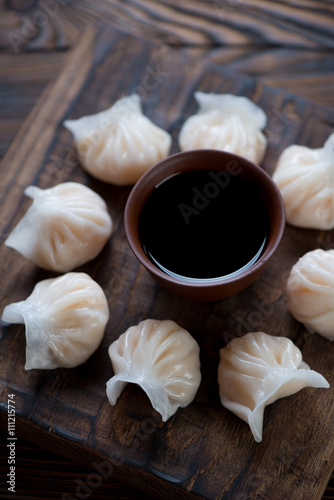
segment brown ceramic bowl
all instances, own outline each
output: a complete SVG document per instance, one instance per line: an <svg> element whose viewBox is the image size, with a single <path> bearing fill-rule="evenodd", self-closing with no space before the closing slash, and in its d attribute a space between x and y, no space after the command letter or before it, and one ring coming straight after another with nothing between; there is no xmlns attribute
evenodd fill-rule
<svg viewBox="0 0 334 500"><path fill-rule="evenodd" d="M130 247L137 258L159 284L174 294L198 301L216 301L233 295L242 290L256 280L275 251L282 237L285 225L285 213L283 200L277 186L263 169L248 160L233 154L216 150L203 149L183 152L172 155L160 162L145 173L134 186L130 194L125 208L124 221L126 234ZM264 250L256 262L250 267L231 276L224 276L213 279L186 279L169 275L155 265L145 253L139 235L138 224L141 211L145 202L157 185L174 174L204 169L227 172L225 175L237 175L258 189L269 214L270 226L269 234Z"/></svg>

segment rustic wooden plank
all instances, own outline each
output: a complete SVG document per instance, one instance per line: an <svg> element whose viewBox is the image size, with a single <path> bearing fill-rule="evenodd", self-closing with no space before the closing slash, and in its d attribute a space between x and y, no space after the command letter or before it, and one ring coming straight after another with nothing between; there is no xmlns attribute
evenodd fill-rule
<svg viewBox="0 0 334 500"><path fill-rule="evenodd" d="M53 139L56 127L70 104L81 87L85 82L87 77L87 73L91 66L92 62L89 57L83 58L95 37L95 29L92 27L86 29L86 37L74 50L72 56L67 62L56 83L52 83L52 90L54 95L59 94L59 100L57 103L50 99L49 91L46 89L38 103L34 108L15 139L11 149L7 155L5 164L2 170L2 184L0 194L0 202L6 193L6 189L8 178L15 178L15 182L19 184L21 182L25 185L33 180L34 171L30 170L26 177L27 168L26 165L30 163L33 164L36 160L36 154L42 157ZM73 63L80 60L80 59L76 54L81 55L80 68ZM48 123L49 127L44 127L45 122ZM33 129L31 126L32 122L34 125ZM33 135L33 130L37 132ZM23 175L22 181L20 176ZM26 132L30 130L29 134Z"/></svg>
<svg viewBox="0 0 334 500"><path fill-rule="evenodd" d="M237 296L212 304L198 304L175 297L158 287L134 259L127 245L122 224L123 209L130 189L108 186L86 175L71 154L72 137L61 125L62 120L102 109L123 94L137 89L141 91L145 111L153 120L171 132L173 137L173 151L177 150L177 134L184 119L196 110L193 90L229 92L248 96L265 109L268 115L267 135L271 143L263 167L271 174L280 151L294 140L315 147L322 143L334 125L333 112L277 90L265 88L255 80L228 72L201 60L192 62L184 55L113 30L88 28L82 37L81 49L71 54L67 65L47 91L22 130L20 141L13 144L3 163L6 196L2 204L7 215L2 230L5 234L24 212L27 204L23 196L24 185L32 181L43 188L65 180L83 182L97 191L106 199L115 223L115 234L105 250L94 262L82 267L104 287L109 301L111 320L100 348L86 364L73 370L38 371L24 372L23 367L25 341L22 326L1 328L2 343L0 384L1 398L1 427L6 430L6 396L10 389L17 396L18 434L88 465L94 460L109 460L115 468L115 476L163 499L169 491L169 498L241 498L299 499L301 494L305 500L320 498L333 469L334 461L332 389L325 391L307 390L274 404L265 411L264 441L257 446L245 424L221 407L218 396L216 374L218 351L229 339L256 327L273 334L289 335L301 349L306 362L319 371L333 384L332 347L327 340L309 334L286 312L284 276L298 256L310 249L333 244L333 235L287 227L281 247L259 281ZM133 386L128 386L115 407L110 407L105 395L105 382L113 374L106 349L127 327L146 317L167 317L177 321L194 335L201 347L203 381L193 404L163 424L141 391ZM1 308L10 301L19 300L27 295L36 281L51 274L37 269L2 244L0 259L3 270ZM154 91L144 86L147 67L158 69L163 77ZM77 76L74 70L84 63L83 75ZM44 140L42 145L35 143L41 134ZM68 100L63 103L66 88Z"/></svg>
<svg viewBox="0 0 334 500"><path fill-rule="evenodd" d="M332 96L331 87L328 83L328 76L330 59L324 60L321 66L322 72L315 75L311 66L310 71L310 77L305 79L301 83L301 77L306 68L305 65L296 64L296 51L284 51L283 57L276 57L276 51L269 50L267 51L268 56L264 58L262 51L255 51L253 49L238 48L240 49L225 49L208 51L204 50L208 54L217 62L225 64L233 59L233 67L246 73L261 76L262 71L262 81L273 85L280 86L288 90L294 91L304 97L309 97L318 102L322 102L328 105ZM6 151L8 142L11 142L15 136L22 120L21 116L25 117L27 113L27 109L31 108L40 92L40 87L35 83L31 88L36 91L35 95L31 95L27 106L20 106L20 113L23 113L15 120L10 120L6 119L4 124L1 128L1 135L5 140L6 145L2 151L1 157ZM11 76L15 79L15 71L20 79L20 72L27 59L18 63L17 58L10 68ZM46 62L41 63L36 71L41 76L48 62L55 56L48 54ZM286 75L282 71L281 64L286 62L290 57L292 62L289 72L285 71ZM312 52L299 51L300 55L318 59L318 53ZM203 55L203 48L189 49L190 52ZM33 71L25 71L25 89L27 88L26 83L26 77L36 74ZM243 53L239 61L235 61L235 52ZM13 93L13 89L11 83L9 89L2 90ZM1 71L2 81L5 74L3 65ZM280 67L280 74L278 78L272 75L277 73ZM11 104L10 100L6 97L7 104ZM270 73L270 77L265 73ZM260 64L263 60L264 65ZM317 65L319 68L319 61ZM17 95L15 99L17 102Z"/></svg>
<svg viewBox="0 0 334 500"><path fill-rule="evenodd" d="M73 1L63 0L59 2L32 2L28 10L12 1L6 2L0 25L4 31L0 41L0 47L17 52L22 50L63 49L73 43L73 38L84 23L98 21L102 19L134 34L148 35L157 41L176 46L199 46L209 48L220 46L241 45L256 47L273 46L282 46L294 48L333 48L333 11L329 1L299 1L289 2L257 0L230 0L198 1L186 0L181 3L176 0L165 0L158 2L151 0L132 0L125 2L118 0L98 0L94 3L89 0Z"/></svg>
<svg viewBox="0 0 334 500"><path fill-rule="evenodd" d="M92 492L91 498L95 500L110 500L111 486L113 498L120 499L131 498L129 491L129 486L111 479L107 468L100 469L93 466L85 468L44 449L40 449L21 438L17 445L16 466L17 488L15 499L34 500L46 500L82 498ZM5 479L8 472L8 454L5 446L0 446L0 477ZM14 498L13 493L7 490L7 486L3 480L0 485L0 495L2 500L10 500ZM151 500L147 494L136 490L135 495L137 500ZM7 435L0 433L1 444L6 442Z"/></svg>
<svg viewBox="0 0 334 500"><path fill-rule="evenodd" d="M40 2L23 2L24 5L14 1L9 1L0 5L0 46L1 50L5 50L17 54L23 51L46 50L64 50L72 46L79 33L72 22L64 16L60 15L64 2L60 1Z"/></svg>
<svg viewBox="0 0 334 500"><path fill-rule="evenodd" d="M24 440L19 440L19 453L17 459L17 474L19 485L19 492L17 498L28 500L42 500L59 499L65 496L74 498L78 495L88 494L91 489L93 500L110 500L110 498L125 499L151 500L148 494L138 491L129 490L129 486L115 481L112 474L109 478L107 468L103 472L104 476L95 477L91 476L98 473L95 467L85 468L45 450L40 449ZM0 477L5 477L7 473L7 451L3 445L0 449ZM333 475L321 500L334 500L334 478ZM2 500L12 500L13 496L4 485L0 485L0 493ZM3 444L8 436L0 431L0 440ZM59 477L61 474L61 482Z"/></svg>
<svg viewBox="0 0 334 500"><path fill-rule="evenodd" d="M61 52L40 54L42 53L24 54L21 53L14 56L9 54L0 54L0 100L1 104L0 125L0 159L2 159L18 133L22 125L45 89L47 85L55 79L64 63L66 54Z"/></svg>
<svg viewBox="0 0 334 500"><path fill-rule="evenodd" d="M332 50L325 49L314 51L275 47L269 47L261 50L253 50L253 48L220 48L211 51L206 55L214 64L227 65L231 69L255 77L266 85L278 88L325 106L334 106L334 100L331 95L331 83L334 77L334 54ZM191 56L199 55L195 53L196 48L188 51Z"/></svg>
<svg viewBox="0 0 334 500"><path fill-rule="evenodd" d="M18 419L17 434L20 438L17 443L17 457L16 465L17 483L16 494L18 498L37 500L47 500L61 498L65 500L71 500L75 498L80 498L91 493L89 497L95 500L110 499L110 488L112 484L114 498L127 498L128 489L139 481L130 476L137 475L130 472L126 481L121 482L117 480L119 476L117 468L107 464L104 457L91 456L86 453L82 454L79 447L71 446L71 454L69 458L68 441L60 439L59 443L64 449L64 455L68 456L67 460L61 461L59 455L55 455L54 442L50 434L41 433L32 425L25 423L24 428L24 437L21 433L20 419ZM40 451L33 450L28 460L24 460L22 456L26 448L30 449L29 443L24 441L29 439L42 446ZM5 458L5 461L0 461L0 474L3 478L8 473L7 464L8 452L1 447L0 456ZM147 494L147 489L136 487L136 498L148 500L152 498ZM13 498L13 494L1 483L0 488L1 500ZM59 471L62 475L62 483L67 489L59 490ZM0 423L4 415L0 414ZM57 469L53 472L53 463ZM38 491L36 491L36 481L38 485Z"/></svg>
<svg viewBox="0 0 334 500"><path fill-rule="evenodd" d="M78 35L85 25L98 20L121 28L132 34L139 34L161 43L179 47L195 57L206 57L218 64L228 65L234 70L260 78L263 83L284 89L321 104L334 105L334 97L331 91L331 82L334 77L334 66L332 40L334 19L330 2L299 1L289 2L277 2L228 0L185 2L180 6L176 0L170 0L158 3L147 0L134 0L125 3L118 0L105 0L73 2L51 0L51 2L32 2L24 8L19 2L7 2L0 17L0 45L3 51L14 53L19 56L28 51L56 50L61 52L74 45ZM13 78L22 70L31 82L32 74L25 58L16 58L6 68L0 61L1 71L13 71ZM38 69L43 77L50 65L42 55L43 61ZM290 40L296 33L303 40L299 44ZM41 5L51 5L49 14ZM6 131L6 124L2 124L0 116L0 129ZM14 124L9 124L13 131L10 136L14 134ZM48 53L50 61L56 56ZM274 28L280 31L275 35Z"/></svg>

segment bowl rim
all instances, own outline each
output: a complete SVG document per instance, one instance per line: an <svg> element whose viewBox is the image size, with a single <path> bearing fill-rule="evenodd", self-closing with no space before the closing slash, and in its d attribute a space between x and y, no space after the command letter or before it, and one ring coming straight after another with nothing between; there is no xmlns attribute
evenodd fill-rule
<svg viewBox="0 0 334 500"><path fill-rule="evenodd" d="M218 288L224 285L236 284L255 274L259 273L276 250L282 238L286 223L284 202L279 189L270 176L263 168L244 157L226 151L213 149L198 149L179 152L170 155L157 163L145 172L133 186L126 202L124 213L124 222L125 232L130 248L137 259L152 275L165 282L185 289L194 288ZM141 208L156 186L177 172L194 171L193 167L182 165L185 159L189 162L195 157L198 163L200 157L207 157L211 155L220 156L227 165L227 161L232 161L245 167L244 173L249 174L251 178L257 179L256 184L265 185L269 188L270 193L266 190L264 198L268 198L270 194L270 203L274 205L276 217L270 221L271 223L270 236L262 255L251 267L232 276L225 276L208 279L189 280L171 276L161 270L152 263L146 254L141 244L138 232L138 222ZM142 199L138 207L138 198ZM196 166L197 170L205 168Z"/></svg>

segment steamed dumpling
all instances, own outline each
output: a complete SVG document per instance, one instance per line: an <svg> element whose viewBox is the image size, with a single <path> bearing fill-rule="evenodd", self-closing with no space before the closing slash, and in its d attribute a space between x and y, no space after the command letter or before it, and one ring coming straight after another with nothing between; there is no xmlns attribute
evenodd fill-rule
<svg viewBox="0 0 334 500"><path fill-rule="evenodd" d="M285 149L280 156L272 178L280 190L285 204L287 222L295 226L308 228L328 230L334 228L334 134L331 134L322 148L314 149L299 145L292 145Z"/></svg>
<svg viewBox="0 0 334 500"><path fill-rule="evenodd" d="M314 371L303 361L301 352L290 339L283 337L275 337L262 332L250 332L242 337L231 340L227 346L220 350L220 361L218 369L218 378L220 397L222 405L234 413L243 420L248 423L255 440L259 443L262 439L263 417L265 407L279 399L293 394L306 387L328 388L329 384L322 375Z"/></svg>
<svg viewBox="0 0 334 500"><path fill-rule="evenodd" d="M106 203L98 194L82 184L73 182L66 182L44 190L36 186L30 186L25 189L25 194L33 199L33 203L19 223L10 234L5 243L9 247L13 248L40 267L49 270L59 272L67 272L93 259L101 252L112 232L112 220L107 210Z"/></svg>
<svg viewBox="0 0 334 500"><path fill-rule="evenodd" d="M101 342L109 316L108 302L102 289L88 274L71 272L57 278L43 280L36 284L31 294L26 300L8 305L4 308L1 320L7 323L18 323L25 324L26 348L26 358L25 369L54 369L59 367L72 368L85 362L94 352Z"/></svg>
<svg viewBox="0 0 334 500"><path fill-rule="evenodd" d="M94 115L85 116L75 120L66 120L63 125L72 132L76 143L79 157L83 167L93 176L103 181L117 185L130 185L135 183L148 169L161 160L168 156L171 145L171 136L165 131L157 126L143 114L139 96L135 94L120 99L110 108Z"/></svg>
<svg viewBox="0 0 334 500"><path fill-rule="evenodd" d="M130 328L124 333L109 348L109 354L115 375L107 382L106 393L111 405L115 405L118 398L127 383L134 383L139 385L146 393L149 398L154 409L160 413L163 421L167 421L179 408L188 406L194 399L201 380L199 352L199 346L190 334L171 320L160 320L147 319Z"/></svg>
<svg viewBox="0 0 334 500"><path fill-rule="evenodd" d="M180 132L179 141L181 151L205 148L222 150L242 156L256 163L260 163L263 159L267 145L267 140L262 131L266 125L267 118L263 110L246 97L227 94L206 93L197 91L194 95L199 107L198 112L186 120Z"/></svg>
<svg viewBox="0 0 334 500"><path fill-rule="evenodd" d="M334 250L327 250L317 249L307 253L298 260L296 264L292 267L287 283L287 290L288 308L296 319L302 323L312 333L316 332L328 339L334 342Z"/></svg>

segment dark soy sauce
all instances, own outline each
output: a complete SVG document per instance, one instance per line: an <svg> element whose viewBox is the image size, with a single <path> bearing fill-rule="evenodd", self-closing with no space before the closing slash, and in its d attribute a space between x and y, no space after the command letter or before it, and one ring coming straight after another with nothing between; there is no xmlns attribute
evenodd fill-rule
<svg viewBox="0 0 334 500"><path fill-rule="evenodd" d="M198 170L191 172L175 174L157 185L144 204L139 220L139 235L144 251L152 262L166 273L184 279L212 279L227 276L252 266L263 253L269 235L270 225L269 216L264 202L257 190L241 178L219 171Z"/></svg>

